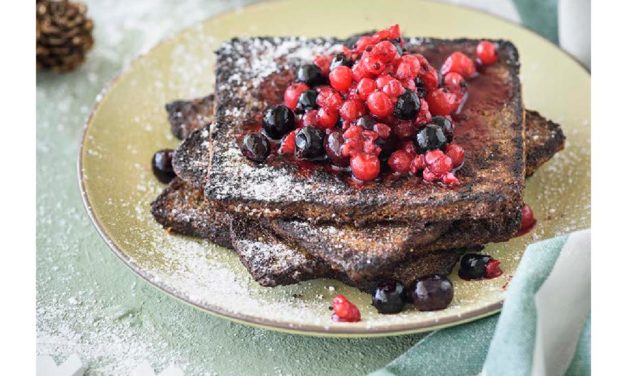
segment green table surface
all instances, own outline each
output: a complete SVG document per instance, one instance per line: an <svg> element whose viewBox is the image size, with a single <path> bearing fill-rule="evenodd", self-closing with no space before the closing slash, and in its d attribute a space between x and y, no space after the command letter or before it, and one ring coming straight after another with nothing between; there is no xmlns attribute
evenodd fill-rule
<svg viewBox="0 0 627 376"><path fill-rule="evenodd" d="M363 374L383 366L417 342L423 335L367 339L325 339L284 334L248 327L211 316L168 297L146 283L125 266L109 249L90 222L81 202L76 173L77 155L82 129L101 89L138 54L147 50L161 39L207 17L233 7L242 6L246 2L208 1L169 1L93 0L87 2L95 27L95 45L86 63L73 73L62 75L37 73L37 353L51 355L58 363L74 353L79 355L89 374L128 374L145 360L158 372L173 364L183 368L186 374L230 375L235 374L277 375L338 374L344 375Z"/></svg>

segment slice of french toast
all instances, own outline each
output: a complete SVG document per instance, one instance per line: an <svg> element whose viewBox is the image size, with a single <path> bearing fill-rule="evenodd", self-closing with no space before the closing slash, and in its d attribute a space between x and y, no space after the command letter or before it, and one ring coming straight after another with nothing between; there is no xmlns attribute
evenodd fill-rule
<svg viewBox="0 0 627 376"><path fill-rule="evenodd" d="M294 163L277 158L256 166L241 155L237 139L250 128L258 127L260 115L265 107L280 102L282 92L293 75L292 67L303 60L309 60L338 42L333 39L271 38L234 39L217 51L216 110L212 133L213 150L209 178L205 193L210 200L218 203L223 209L234 213L253 214L269 218L296 218L362 225L368 222L395 221L445 221L508 217L507 226L494 233L492 241L504 240L512 236L518 229L524 184L523 114L518 75L518 55L514 46L506 41L498 41L500 61L486 68L469 86L469 99L456 122L456 142L466 150L465 164L458 172L461 186L453 188L421 183L417 178L388 179L356 189L346 179L329 173L320 167L304 175ZM457 50L471 54L477 40L444 40L411 38L407 42L408 51L423 53L436 67L451 53Z"/></svg>

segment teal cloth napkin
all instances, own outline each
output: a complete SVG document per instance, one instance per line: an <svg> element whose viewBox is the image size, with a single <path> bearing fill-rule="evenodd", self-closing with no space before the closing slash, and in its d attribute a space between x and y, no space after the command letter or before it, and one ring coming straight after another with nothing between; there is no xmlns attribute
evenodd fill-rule
<svg viewBox="0 0 627 376"><path fill-rule="evenodd" d="M501 314L456 327L435 331L425 337L410 349L385 367L371 374L376 376L393 375L555 375L590 375L590 230L585 230L531 244L527 249L509 286Z"/></svg>

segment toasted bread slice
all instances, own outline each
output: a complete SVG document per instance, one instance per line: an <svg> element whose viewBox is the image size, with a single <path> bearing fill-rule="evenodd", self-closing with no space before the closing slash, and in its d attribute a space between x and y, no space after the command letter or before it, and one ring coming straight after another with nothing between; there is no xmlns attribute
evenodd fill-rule
<svg viewBox="0 0 627 376"><path fill-rule="evenodd" d="M225 210L236 213L255 214L270 218L299 218L340 223L354 222L358 225L368 222L393 221L444 221L511 216L513 227L503 228L503 233L494 234L494 240L504 240L516 232L520 218L524 173L523 120L518 73L518 55L514 45L505 41L498 41L500 61L486 68L469 86L469 99L457 121L456 140L466 151L465 165L458 173L462 186L453 188L423 183L416 178L388 179L356 189L345 179L317 169L304 176L293 161L272 158L265 164L255 165L242 156L238 146L238 137L259 124L259 116L267 105L280 102L278 83L289 82L277 78L292 74L291 65L299 63L297 58L309 59L337 42L333 39L269 38L234 39L217 51L217 108L212 136L214 151L205 193L210 200L218 202ZM464 40L409 39L407 47L410 51L422 53L437 65L453 51L460 50L471 54L478 41Z"/></svg>
<svg viewBox="0 0 627 376"><path fill-rule="evenodd" d="M526 110L526 126L525 137L526 159L526 176L530 176L542 165L550 159L558 152L564 149L565 137L560 125L546 119L536 111Z"/></svg>
<svg viewBox="0 0 627 376"><path fill-rule="evenodd" d="M192 131L208 124L212 121L214 109L214 104L215 98L213 94L209 94L208 96L191 100L176 100L165 105L172 132L178 139L186 139Z"/></svg>

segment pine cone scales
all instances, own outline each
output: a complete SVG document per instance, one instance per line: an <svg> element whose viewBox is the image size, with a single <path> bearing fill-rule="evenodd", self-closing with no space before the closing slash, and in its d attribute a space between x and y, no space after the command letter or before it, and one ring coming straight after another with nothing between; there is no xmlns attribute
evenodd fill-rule
<svg viewBox="0 0 627 376"><path fill-rule="evenodd" d="M59 72L66 72L74 69L84 61L86 53L93 47L93 39L92 34L93 24L86 14L87 8L84 4L72 2L65 0L37 0L36 7L36 36L37 40L36 49L37 68Z"/></svg>

